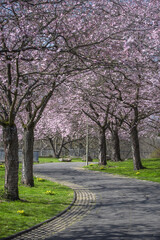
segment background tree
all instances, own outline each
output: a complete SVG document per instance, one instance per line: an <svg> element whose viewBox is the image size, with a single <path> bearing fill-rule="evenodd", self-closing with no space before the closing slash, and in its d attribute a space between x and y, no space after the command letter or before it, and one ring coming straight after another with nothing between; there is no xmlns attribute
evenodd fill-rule
<svg viewBox="0 0 160 240"><path fill-rule="evenodd" d="M68 100L68 94L72 95L71 92L67 92L66 90L66 86L62 85L55 93L55 96L52 96L44 112L36 129L36 138L48 139L52 148L54 155L54 157L59 158L61 154L63 149L67 149L67 146L70 144L84 139L84 121L83 121L81 112L77 112L73 107L74 103L70 104Z"/></svg>

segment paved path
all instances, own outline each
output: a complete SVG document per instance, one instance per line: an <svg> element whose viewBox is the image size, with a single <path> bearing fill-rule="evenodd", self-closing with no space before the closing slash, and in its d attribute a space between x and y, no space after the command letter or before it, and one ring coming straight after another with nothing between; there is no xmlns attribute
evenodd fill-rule
<svg viewBox="0 0 160 240"><path fill-rule="evenodd" d="M92 210L95 204L95 194L94 194L90 191L82 186L68 182L58 181L60 183L67 185L73 189L74 189L74 197L72 203L62 212L61 212L56 216L55 216L51 219L49 219L44 222L32 227L32 228L28 229L13 236L10 236L9 239L20 240L42 240L46 239L67 228L75 223L79 221ZM39 175L39 176L44 178L44 177L50 180L56 181L56 179L46 177L46 176Z"/></svg>
<svg viewBox="0 0 160 240"><path fill-rule="evenodd" d="M82 189L96 195L96 203L88 213L86 210L86 215L82 218L75 221L72 225L68 224L68 227L58 233L54 233L54 228L52 236L44 238L48 240L83 240L87 239L92 240L154 240L160 240L160 184L144 181L140 181L136 179L125 178L109 174L78 169L85 163L47 163L49 164L35 165L34 168L34 173L56 179L57 180L78 185Z"/></svg>
<svg viewBox="0 0 160 240"><path fill-rule="evenodd" d="M46 239L50 239L58 240L63 239L70 240L74 239L79 240L83 239L98 240L106 239L119 240L160 240L160 184L144 181L140 181L136 179L125 178L104 173L81 170L77 168L85 164L83 163L51 163L47 164L34 166L34 173L44 175L48 177L57 179L57 180L69 182L83 186L96 195L96 204L92 210L84 217L79 221L70 226L66 229Z"/></svg>

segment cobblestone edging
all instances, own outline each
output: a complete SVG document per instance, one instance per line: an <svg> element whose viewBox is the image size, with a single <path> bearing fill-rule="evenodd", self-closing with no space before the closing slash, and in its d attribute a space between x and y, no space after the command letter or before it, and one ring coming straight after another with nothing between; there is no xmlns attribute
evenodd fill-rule
<svg viewBox="0 0 160 240"><path fill-rule="evenodd" d="M51 178L47 178L44 176L39 176L37 177L42 177L48 180L54 181L67 186L73 189L75 194L74 200L68 208L53 218L48 220L33 227L25 231L23 231L17 234L4 239L25 240L42 240L55 234L63 230L69 226L82 219L93 207L95 203L95 196L92 192L85 188L79 185L73 184L69 182L58 181L55 179Z"/></svg>

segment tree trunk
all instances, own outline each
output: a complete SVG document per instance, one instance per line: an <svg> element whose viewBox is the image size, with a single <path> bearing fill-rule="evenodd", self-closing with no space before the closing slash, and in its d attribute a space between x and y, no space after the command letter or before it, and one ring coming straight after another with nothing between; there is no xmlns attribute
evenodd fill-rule
<svg viewBox="0 0 160 240"><path fill-rule="evenodd" d="M134 168L134 170L139 170L145 168L142 165L140 155L140 151L139 142L138 131L136 126L134 126L131 131L131 141L132 153Z"/></svg>
<svg viewBox="0 0 160 240"><path fill-rule="evenodd" d="M112 136L112 141L111 152L112 150L111 155L111 157L112 161L119 162L117 161L121 161L120 152L120 144L119 139L118 130L114 130L111 132Z"/></svg>
<svg viewBox="0 0 160 240"><path fill-rule="evenodd" d="M18 169L19 165L18 156L18 140L17 129L16 125L10 126L9 125L4 127L3 128L3 139L4 143L5 159L5 187L4 185L5 195L6 199L14 200L18 200L19 199L18 188Z"/></svg>
<svg viewBox="0 0 160 240"><path fill-rule="evenodd" d="M59 158L61 154L64 142L64 139L62 139L59 149L58 151L57 147L57 142L55 139L56 143L55 141L55 147L54 144L54 140L53 142L52 138L48 138L52 148L54 155L55 158Z"/></svg>
<svg viewBox="0 0 160 240"><path fill-rule="evenodd" d="M107 164L106 155L106 140L105 133L105 129L100 129L99 144L99 164L101 165L105 165Z"/></svg>
<svg viewBox="0 0 160 240"><path fill-rule="evenodd" d="M24 146L23 151L24 157L22 163L22 177L21 181L24 185L32 187L34 186L33 169L33 154L34 136L34 126L30 126L32 127L26 128L24 130Z"/></svg>

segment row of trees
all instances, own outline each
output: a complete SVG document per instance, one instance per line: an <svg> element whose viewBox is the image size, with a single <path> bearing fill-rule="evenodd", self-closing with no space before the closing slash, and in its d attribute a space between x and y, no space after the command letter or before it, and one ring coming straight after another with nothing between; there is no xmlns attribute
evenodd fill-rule
<svg viewBox="0 0 160 240"><path fill-rule="evenodd" d="M100 164L106 164L106 132L107 128L115 138L115 150L119 148L117 139L119 128L128 129L132 139L134 166L136 170L142 167L138 148L138 127L142 120L154 114L159 114L158 92L160 88L159 81L159 25L158 16L159 0L143 1L111 1L68 0L12 1L3 0L0 4L0 93L0 124L2 128L5 153L5 194L6 198L14 200L19 198L18 189L18 136L17 127L23 133L24 145L24 158L22 172L22 183L34 187L33 174L33 154L34 132L36 125L41 133L43 123L39 124L42 114L45 113L43 119L51 120L49 124L52 128L67 126L66 135L70 136L69 142L73 136L79 138L80 133L74 135L75 129L82 125L85 120L80 113L84 113L95 125L100 137ZM84 132L81 128L78 132ZM115 154L115 158L121 159ZM69 115L65 116L66 110ZM45 110L48 104L48 110Z"/></svg>

